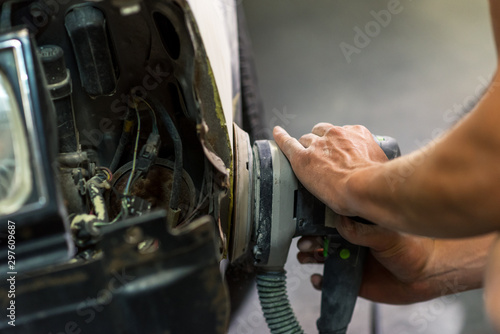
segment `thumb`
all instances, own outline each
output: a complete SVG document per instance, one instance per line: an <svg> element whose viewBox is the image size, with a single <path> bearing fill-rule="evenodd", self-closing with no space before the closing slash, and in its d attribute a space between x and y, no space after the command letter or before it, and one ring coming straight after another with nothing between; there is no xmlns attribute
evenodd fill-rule
<svg viewBox="0 0 500 334"><path fill-rule="evenodd" d="M310 279L311 281L311 283L316 290L322 290L323 276L319 274L313 274Z"/></svg>
<svg viewBox="0 0 500 334"><path fill-rule="evenodd" d="M385 250L391 247L398 242L401 237L400 233L375 225L369 225L355 222L347 217L343 216L337 227L337 230L342 237L351 243L370 248L377 252Z"/></svg>

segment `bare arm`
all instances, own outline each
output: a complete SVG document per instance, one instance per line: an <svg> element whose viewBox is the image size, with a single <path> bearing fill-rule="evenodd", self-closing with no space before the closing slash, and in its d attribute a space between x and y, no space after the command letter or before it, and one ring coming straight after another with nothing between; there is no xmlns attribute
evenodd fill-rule
<svg viewBox="0 0 500 334"><path fill-rule="evenodd" d="M498 317L498 312L500 305L500 286L499 282L500 274L500 238L497 238L491 250L490 255L487 266L485 281L485 299L486 309L490 317L497 332L500 332L500 317Z"/></svg>
<svg viewBox="0 0 500 334"><path fill-rule="evenodd" d="M314 194L340 214L362 216L383 226L407 232L436 237L463 237L490 232L500 228L500 74L496 73L488 90L473 111L443 137L420 150L395 160L384 163L385 158L372 139L370 133L361 127L336 127L323 123L314 127L311 134L305 135L297 141L280 128L275 129L275 139L289 159L299 179ZM497 48L500 44L500 0L491 0L490 4Z"/></svg>
<svg viewBox="0 0 500 334"><path fill-rule="evenodd" d="M500 82L500 76L496 75L491 87L473 111L445 136L433 144L402 158L387 163L382 166L375 165L358 171L348 180L353 200L352 205L359 209L357 214L390 227L409 232L440 237L461 237L493 231L500 227L500 87L496 87Z"/></svg>
<svg viewBox="0 0 500 334"><path fill-rule="evenodd" d="M353 243L369 247L371 251L366 264L360 295L371 300L389 303L410 303L481 287L486 267L486 306L498 330L500 330L500 318L496 317L500 298L498 279L500 272L500 240L491 248L497 233L464 239L449 240L414 236L389 229L435 237L467 237L500 230L500 74L496 73L487 92L472 112L442 138L421 150L389 162L364 127L338 127L323 123L314 127L312 133L295 140L279 127L274 130L274 138L289 159L298 178L311 192L338 213L347 216L358 215L376 222L381 226L360 225L343 218L344 223L337 228L345 238ZM500 50L500 0L489 0L498 55ZM308 262L318 246L310 243L299 243L299 261ZM320 285L320 277L315 275L312 282L316 286Z"/></svg>

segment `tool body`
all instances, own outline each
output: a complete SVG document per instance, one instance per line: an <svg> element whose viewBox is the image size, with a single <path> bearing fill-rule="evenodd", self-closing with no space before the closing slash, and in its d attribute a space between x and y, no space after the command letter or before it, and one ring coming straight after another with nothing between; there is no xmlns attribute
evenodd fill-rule
<svg viewBox="0 0 500 334"><path fill-rule="evenodd" d="M297 180L289 162L274 141L264 140L255 142L253 149L253 173L253 192L248 196L253 197L253 233L250 238L254 241L253 253L255 261L254 265L259 268L257 286L264 314L272 333L299 333L303 332L294 315L286 295L284 267L292 239L299 236L325 236L325 259L321 309L321 315L317 322L318 331L322 334L336 334L345 333L352 316L361 281L366 249L348 242L340 236L335 227L340 217L316 198ZM401 155L396 141L389 137L373 136L388 157L392 159ZM351 219L365 223L370 223L359 216Z"/></svg>

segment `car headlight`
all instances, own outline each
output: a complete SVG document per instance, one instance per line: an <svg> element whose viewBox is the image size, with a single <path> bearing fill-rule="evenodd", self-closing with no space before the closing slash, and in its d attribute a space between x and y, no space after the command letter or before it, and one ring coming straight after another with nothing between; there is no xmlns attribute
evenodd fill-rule
<svg viewBox="0 0 500 334"><path fill-rule="evenodd" d="M27 271L67 260L73 251L69 235L69 228L57 180L57 129L56 118L42 67L38 57L35 44L27 29L21 28L0 33L0 222L10 220L16 224L15 247L16 257L24 260L16 262L16 270ZM0 241L0 272L7 272L7 243ZM0 224L0 238L8 234L7 224Z"/></svg>
<svg viewBox="0 0 500 334"><path fill-rule="evenodd" d="M10 214L20 209L26 201L32 190L32 181L30 166L30 155L24 127L19 107L11 85L4 72L0 70L0 215L5 214Z"/></svg>

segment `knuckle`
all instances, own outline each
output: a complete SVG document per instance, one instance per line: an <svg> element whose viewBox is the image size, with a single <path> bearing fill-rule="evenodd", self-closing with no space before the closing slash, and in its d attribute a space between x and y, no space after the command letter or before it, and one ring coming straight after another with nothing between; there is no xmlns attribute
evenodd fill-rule
<svg viewBox="0 0 500 334"><path fill-rule="evenodd" d="M332 124L324 122L319 122L321 123L317 123L313 128L313 129L316 128L326 128L334 125L332 125Z"/></svg>
<svg viewBox="0 0 500 334"><path fill-rule="evenodd" d="M337 126L331 126L325 131L325 135L323 136L330 137L337 137L342 136L345 132L344 128Z"/></svg>
<svg viewBox="0 0 500 334"><path fill-rule="evenodd" d="M283 144L286 146L292 146L292 144L294 140L295 139L291 137L287 137L287 138L283 140Z"/></svg>
<svg viewBox="0 0 500 334"><path fill-rule="evenodd" d="M371 133L365 126L361 125L348 125L350 126L345 126L345 129L350 131L358 133L364 135L371 135Z"/></svg>
<svg viewBox="0 0 500 334"><path fill-rule="evenodd" d="M348 125L344 127L347 129L351 129L360 131L361 130L365 129L367 128L362 125L357 124L355 125Z"/></svg>
<svg viewBox="0 0 500 334"><path fill-rule="evenodd" d="M314 139L310 134L304 134L306 135L302 135L299 139L299 142L306 141L306 142L310 141Z"/></svg>
<svg viewBox="0 0 500 334"><path fill-rule="evenodd" d="M371 135L371 133L365 126L361 125L357 125L356 127L356 131L357 131L363 134L367 135Z"/></svg>

